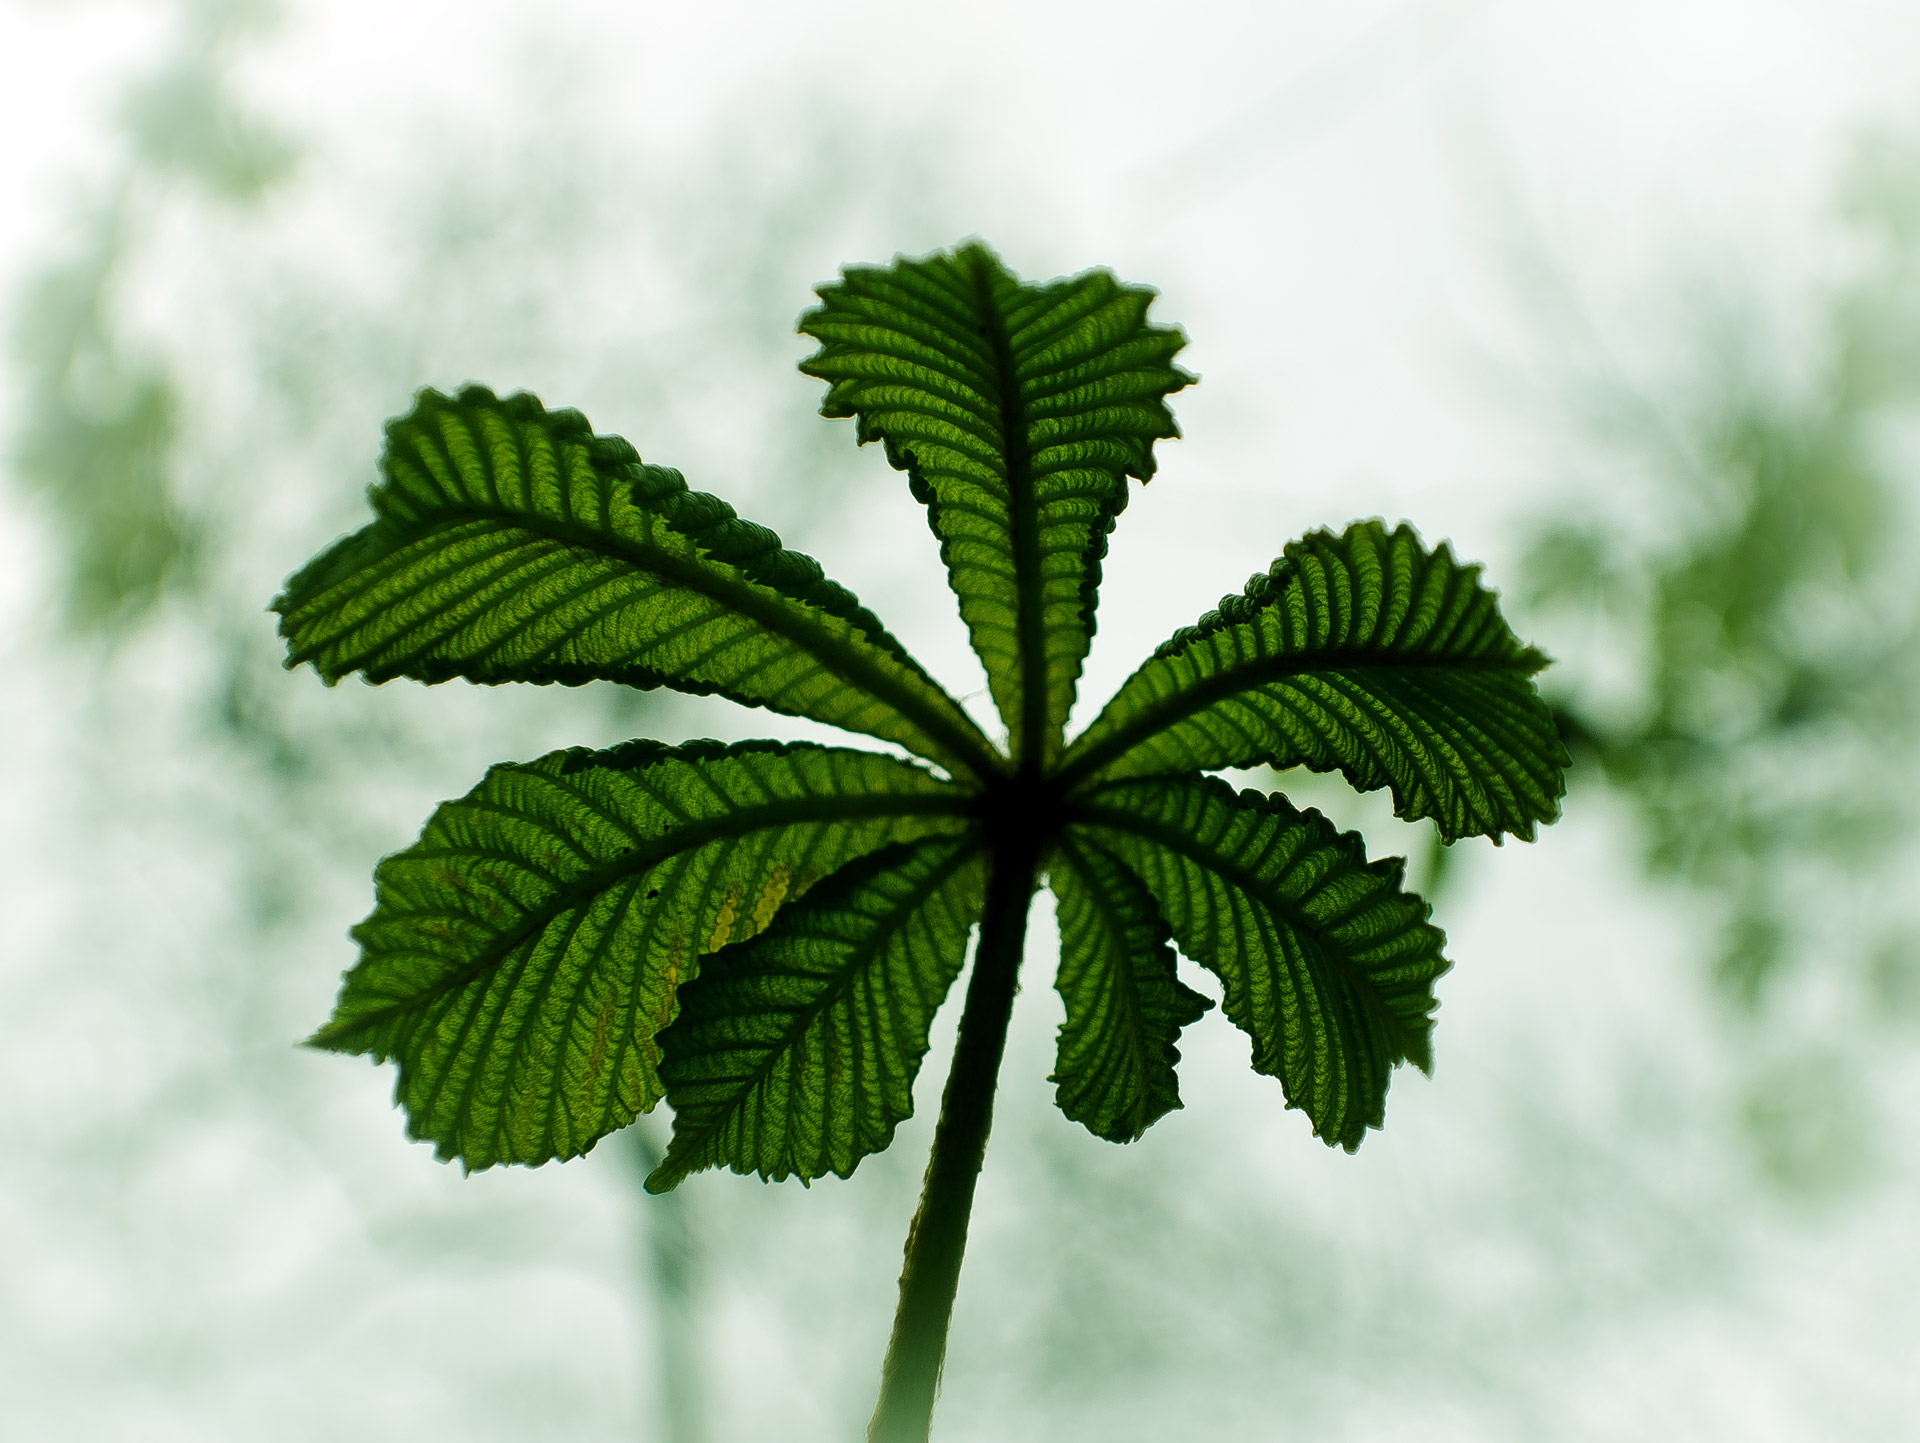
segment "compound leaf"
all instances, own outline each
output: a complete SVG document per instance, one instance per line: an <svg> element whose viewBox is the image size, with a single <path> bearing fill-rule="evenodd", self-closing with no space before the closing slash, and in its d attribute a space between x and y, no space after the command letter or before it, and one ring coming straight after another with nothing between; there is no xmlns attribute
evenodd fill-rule
<svg viewBox="0 0 1920 1443"><path fill-rule="evenodd" d="M927 1049L931 1019L963 965L968 935L984 904L984 867L973 839L933 838L881 851L856 861L779 916L765 934L707 958L700 980L683 990L680 1019L663 1035L661 1072L676 1118L667 1156L646 1186L664 1192L695 1171L720 1165L773 1180L850 1174L861 1157L887 1147L898 1122L912 1115L912 1084Z"/></svg>
<svg viewBox="0 0 1920 1443"><path fill-rule="evenodd" d="M1048 868L1058 907L1060 958L1056 986L1066 1005L1066 1019L1059 1030L1056 1097L1063 1112L1100 1137L1119 1143L1134 1141L1160 1116L1181 1106L1177 1088L1178 1034L1212 1007L1211 1001L1177 981L1169 930L1138 880L1108 854L1082 841L1068 840L1057 849Z"/></svg>
<svg viewBox="0 0 1920 1443"><path fill-rule="evenodd" d="M774 532L741 519L716 497L688 491L678 471L644 463L620 437L594 435L578 411L547 411L529 394L501 399L472 386L453 398L424 389L411 412L388 423L379 483L369 492L375 523L333 545L295 575L276 601L291 667L309 661L330 682L357 670L376 683L402 675L424 681L579 683L597 680L721 695L893 741L953 771L996 769L991 747L964 712L855 599L806 556L782 549Z"/></svg>
<svg viewBox="0 0 1920 1443"><path fill-rule="evenodd" d="M1556 817L1567 757L1550 712L1530 680L1547 659L1515 638L1475 566L1458 563L1445 545L1428 552L1412 529L1365 520L1338 536L1322 530L1288 546L1272 568L1193 627L1177 632L1129 679L1069 751L1063 772L1069 782L1267 765L1341 771L1361 790L1390 786L1399 816L1432 818L1447 840L1474 834L1533 836L1535 824Z"/></svg>
<svg viewBox="0 0 1920 1443"><path fill-rule="evenodd" d="M822 343L800 369L830 383L821 414L857 418L859 441L883 440L890 464L907 472L915 496L924 502L973 644L984 665L1016 762L1053 763L1094 626L1093 611L1108 534L1127 501L1126 476L1147 480L1154 474L1153 442L1179 434L1164 397L1194 379L1171 361L1186 339L1179 329L1146 324L1152 292L1099 269L1042 285L1021 282L985 245L970 242L954 251L845 270L841 281L819 288L822 304L803 316L799 329Z"/></svg>
<svg viewBox="0 0 1920 1443"><path fill-rule="evenodd" d="M1234 792L1218 779L1195 776L1113 784L1073 804L1074 830L1112 853L1146 884L1183 953L1215 972L1223 984L1225 1013L1252 1038L1254 1068L1280 1078L1289 1106L1305 1111L1319 1137L1353 1151L1368 1127L1381 1125L1390 1070L1405 1059L1429 1071L1433 981L1446 970L1443 933L1428 924L1426 902L1402 891L1399 859L1368 863L1358 834L1340 834L1318 812L1297 810L1282 797Z"/></svg>
<svg viewBox="0 0 1920 1443"><path fill-rule="evenodd" d="M471 793L436 810L416 844L385 859L376 870L376 909L353 932L363 955L346 977L333 1018L311 1040L314 1046L399 1062L396 1099L408 1112L409 1132L474 1168L576 1155L659 1100L657 1036L675 1017L678 989L697 975L702 955L759 933L784 903L853 859L895 842L963 830L965 794L920 768L884 755L803 745L635 742L602 753L576 749L493 768Z"/></svg>

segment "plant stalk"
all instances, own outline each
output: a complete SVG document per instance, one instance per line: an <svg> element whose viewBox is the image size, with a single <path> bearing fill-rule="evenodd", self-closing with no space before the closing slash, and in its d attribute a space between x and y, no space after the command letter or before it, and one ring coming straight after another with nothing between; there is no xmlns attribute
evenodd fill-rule
<svg viewBox="0 0 1920 1443"><path fill-rule="evenodd" d="M1004 1049L1038 863L1039 843L1030 835L1003 839L995 849L978 947L920 1201L907 1237L898 1308L884 1366L879 1398L868 1429L868 1443L927 1443L976 1186L988 1141L997 1074Z"/></svg>
<svg viewBox="0 0 1920 1443"><path fill-rule="evenodd" d="M656 1368L667 1420L662 1443L707 1443L705 1396L699 1357L694 1275L694 1242L684 1193L676 1190L656 1197L641 1194L647 1201L643 1215L650 1263L643 1285L654 1305L657 1345ZM660 1165L665 1151L644 1121L628 1128L621 1136L629 1140L628 1154L640 1184Z"/></svg>

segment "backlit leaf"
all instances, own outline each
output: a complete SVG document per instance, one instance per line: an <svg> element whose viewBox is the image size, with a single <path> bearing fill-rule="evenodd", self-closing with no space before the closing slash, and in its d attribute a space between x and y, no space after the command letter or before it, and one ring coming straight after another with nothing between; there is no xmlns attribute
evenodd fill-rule
<svg viewBox="0 0 1920 1443"><path fill-rule="evenodd" d="M923 502L1017 760L1051 764L1094 628L1093 613L1108 533L1127 502L1126 478L1154 475L1153 441L1179 434L1163 397L1194 379L1171 361L1186 339L1178 329L1151 325L1144 319L1154 292L1098 270L1044 284L1023 283L978 242L893 265L849 267L839 282L820 287L821 304L803 317L799 328L822 344L800 369L830 383L821 414L857 418L860 441L883 440L889 462L908 473L915 496Z"/></svg>
<svg viewBox="0 0 1920 1443"><path fill-rule="evenodd" d="M413 1134L472 1168L576 1155L659 1100L657 1035L676 1016L678 989L697 975L702 955L761 932L782 905L849 861L892 843L962 830L964 793L919 768L883 755L802 745L693 743L675 749L643 741L605 752L572 750L493 768L471 794L438 808L415 845L384 860L376 871L376 910L353 931L363 955L345 979L334 1017L311 1041L319 1047L399 1062L398 1096Z"/></svg>
<svg viewBox="0 0 1920 1443"><path fill-rule="evenodd" d="M1212 1002L1177 981L1169 931L1140 882L1108 854L1083 841L1069 840L1057 849L1048 867L1058 906L1060 961L1056 984L1067 1010L1058 1038L1057 1101L1063 1112L1106 1140L1123 1143L1137 1139L1160 1116L1181 1106L1176 1077L1178 1033L1212 1007Z"/></svg>
<svg viewBox="0 0 1920 1443"><path fill-rule="evenodd" d="M911 1115L913 1083L927 1049L931 1020L964 963L967 939L984 902L984 869L977 841L933 838L862 857L779 915L767 932L706 959L701 978L683 991L681 1018L663 1035L661 1072L675 1116L674 1136L665 1160L648 1181L649 1190L665 1191L696 1170L723 1165L772 1180L850 1174L860 1158L888 1146L897 1123Z"/></svg>
<svg viewBox="0 0 1920 1443"><path fill-rule="evenodd" d="M966 715L859 603L807 557L781 548L775 533L739 518L718 498L688 491L678 471L643 462L624 439L594 435L578 411L547 411L529 394L502 399L474 386L454 398L422 390L411 413L388 423L381 481L368 493L376 522L337 543L293 577L277 602L291 666L310 661L329 682L358 670L375 683L397 677L576 684L598 679L723 696L894 741L953 771L998 769L989 745Z"/></svg>
<svg viewBox="0 0 1920 1443"><path fill-rule="evenodd" d="M1400 890L1400 860L1368 862L1358 834L1340 834L1318 812L1297 810L1282 797L1234 792L1216 778L1191 777L1116 783L1074 803L1072 835L1084 835L1119 858L1146 885L1183 953L1212 970L1223 983L1225 1013L1252 1038L1254 1069L1280 1078L1289 1105L1306 1111L1318 1136L1353 1151L1368 1127L1382 1124L1389 1072L1401 1060L1429 1069L1433 983L1446 969L1443 933L1428 924L1426 902Z"/></svg>
<svg viewBox="0 0 1920 1443"><path fill-rule="evenodd" d="M1446 546L1429 552L1407 525L1390 532L1368 520L1338 536L1322 530L1288 546L1269 573L1254 577L1244 593L1166 642L1124 685L1069 751L1064 771L1069 782L1267 765L1341 771L1361 790L1390 786L1399 816L1433 818L1443 836L1533 834L1536 823L1556 817L1567 754L1531 679L1547 659L1514 638L1476 566L1459 564Z"/></svg>

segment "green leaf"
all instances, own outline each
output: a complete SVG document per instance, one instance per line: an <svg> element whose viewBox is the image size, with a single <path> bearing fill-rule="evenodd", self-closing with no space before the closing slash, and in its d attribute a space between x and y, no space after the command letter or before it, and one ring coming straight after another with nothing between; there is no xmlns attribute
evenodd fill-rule
<svg viewBox="0 0 1920 1443"><path fill-rule="evenodd" d="M1460 565L1445 545L1430 553L1408 525L1389 532L1377 521L1364 521L1339 536L1320 530L1288 546L1272 568L1191 628L1181 630L1129 679L1070 750L1062 773L1066 783L1266 765L1340 771L1361 790L1390 785L1400 817L1432 817L1444 838L1508 832L1531 839L1536 823L1557 817L1568 754L1531 679L1547 659L1515 638L1475 565Z"/></svg>
<svg viewBox="0 0 1920 1443"><path fill-rule="evenodd" d="M324 552L292 578L277 601L291 666L310 661L329 682L357 670L376 683L402 675L424 681L578 683L600 680L721 695L893 741L955 772L994 772L1000 765L978 728L849 592L824 577L813 559L782 549L774 532L740 519L718 498L688 491L678 471L646 463L619 437L595 436L578 411L548 412L529 394L500 399L473 386L454 399L423 389L411 413L388 423L381 482L368 493L377 521Z"/></svg>
<svg viewBox="0 0 1920 1443"><path fill-rule="evenodd" d="M964 963L967 939L984 903L984 866L975 840L936 838L879 852L850 864L801 903L785 908L765 934L708 958L699 981L683 990L680 1020L664 1034L661 1071L676 1121L667 1157L646 1183L650 1191L667 1191L694 1171L721 1165L774 1180L850 1174L861 1157L888 1147L897 1123L912 1114L912 1086L928 1046L930 1022Z"/></svg>
<svg viewBox="0 0 1920 1443"><path fill-rule="evenodd" d="M1169 930L1139 882L1108 854L1084 842L1068 840L1057 849L1048 867L1058 906L1060 960L1056 986L1067 1006L1058 1039L1057 1100L1063 1112L1102 1138L1119 1143L1134 1141L1160 1116L1181 1106L1176 1079L1178 1033L1210 1009L1212 1002L1177 981Z"/></svg>
<svg viewBox="0 0 1920 1443"><path fill-rule="evenodd" d="M352 932L363 954L345 980L333 1019L311 1039L313 1045L400 1063L396 1097L409 1114L409 1131L472 1168L576 1155L659 1100L657 1035L676 1015L678 989L697 975L702 955L764 930L782 904L853 859L892 843L965 829L965 794L922 769L884 755L803 745L636 742L603 753L576 749L493 768L471 794L438 808L415 845L384 860L376 870L376 910Z"/></svg>
<svg viewBox="0 0 1920 1443"><path fill-rule="evenodd" d="M830 383L821 414L857 418L859 441L883 440L890 464L905 471L927 514L1018 762L1052 764L1091 637L1100 566L1115 518L1127 503L1126 476L1147 480L1154 474L1153 441L1179 434L1163 397L1194 380L1171 361L1186 339L1180 330L1145 323L1153 291L1097 270L1042 285L1023 283L976 241L951 252L844 270L842 281L819 288L822 304L803 316L799 329L822 343L800 369Z"/></svg>
<svg viewBox="0 0 1920 1443"><path fill-rule="evenodd" d="M1146 884L1183 953L1213 970L1223 983L1225 1013L1252 1038L1254 1069L1280 1078L1289 1106L1305 1110L1318 1136L1353 1151L1368 1127L1382 1124L1389 1072L1403 1060L1429 1071L1433 983L1446 969L1443 933L1427 923L1427 903L1401 890L1401 860L1368 861L1358 834L1340 834L1318 812L1297 810L1282 797L1234 792L1218 779L1194 776L1114 784L1073 803L1074 831L1110 851Z"/></svg>

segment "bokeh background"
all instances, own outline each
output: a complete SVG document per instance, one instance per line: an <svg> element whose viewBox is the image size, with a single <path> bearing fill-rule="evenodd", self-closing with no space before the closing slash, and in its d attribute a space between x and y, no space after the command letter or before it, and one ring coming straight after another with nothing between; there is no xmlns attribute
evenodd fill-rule
<svg viewBox="0 0 1920 1443"><path fill-rule="evenodd" d="M985 236L1032 278L1103 264L1162 289L1156 315L1190 329L1183 429L1115 534L1085 705L1304 529L1378 513L1484 561L1523 634L1559 658L1545 678L1577 756L1564 820L1531 845L1451 847L1321 778L1281 783L1411 862L1451 939L1435 1077L1399 1076L1385 1129L1351 1158L1316 1144L1217 1013L1183 1037L1185 1109L1119 1150L1051 1111L1050 913L1037 923L958 1306L936 1436L948 1440L1920 1440L1920 545L1920 9L1890 0L1372 0L1351 4L614 4L599 0L0 0L0 1307L0 1434L15 1440L844 1440L862 1436L954 1018L937 1032L914 1121L852 1180L801 1189L706 1174L665 1199L638 1188L667 1124L650 1117L574 1164L463 1177L403 1139L386 1072L294 1045L326 1015L376 859L496 760L632 736L806 734L801 724L662 694L321 684L280 669L266 603L289 570L361 518L382 422L421 385L479 380L579 408L824 561L975 707L985 698L918 510L882 459L818 416L792 321L838 265Z"/></svg>

